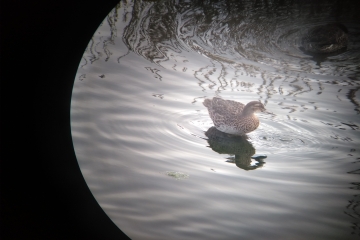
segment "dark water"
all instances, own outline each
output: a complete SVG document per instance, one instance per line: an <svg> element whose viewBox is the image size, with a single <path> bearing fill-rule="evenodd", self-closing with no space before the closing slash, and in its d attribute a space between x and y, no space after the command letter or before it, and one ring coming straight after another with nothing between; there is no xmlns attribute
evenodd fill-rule
<svg viewBox="0 0 360 240"><path fill-rule="evenodd" d="M360 234L360 212L359 207L360 141L360 31L359 10L352 1L320 1L315 3L304 1L219 1L215 3L204 1L121 1L107 16L92 37L80 63L74 85L71 112L71 124L75 151L83 174L94 196L113 222L132 239L357 239ZM262 101L270 113L259 114L260 126L245 139L229 138L216 131L201 101L216 96L245 103L255 100ZM330 56L309 56L301 51L301 38L309 28L335 21L343 24L349 29L349 42L346 50Z"/></svg>

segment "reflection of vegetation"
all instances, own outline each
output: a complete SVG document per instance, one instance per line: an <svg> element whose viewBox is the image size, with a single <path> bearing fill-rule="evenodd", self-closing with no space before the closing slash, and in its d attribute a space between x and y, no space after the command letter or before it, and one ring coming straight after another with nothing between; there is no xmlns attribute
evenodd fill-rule
<svg viewBox="0 0 360 240"><path fill-rule="evenodd" d="M337 0L327 1L303 2L286 0L270 1L231 0L213 1L209 0L201 1L140 1L134 1L131 19L125 28L122 39L128 49L159 65L168 67L178 71L188 72L192 70L194 75L203 91L209 89L218 93L229 88L236 91L250 91L265 96L265 101L274 94L281 93L276 89L280 83L292 81L292 77L299 83L291 85L294 89L289 89L289 94L294 96L312 91L314 87L310 85L309 81L315 82L314 76L297 75L299 71L303 73L313 73L323 75L346 76L350 71L352 62L341 61L350 67L338 67L334 64L326 66L321 70L308 58L299 57L300 51L295 47L282 49L283 45L287 47L296 45L296 40L288 37L301 35L304 26L314 24L311 19L316 18L316 23L325 19L330 15L336 17L338 21L356 18L358 12L349 4L340 4ZM264 80L259 88L245 88L239 84L241 76L248 76ZM208 58L203 66L194 67L187 55L183 56L183 52L197 53ZM314 56L314 60L320 63L329 56L321 55L320 57ZM271 71L261 66L270 66L276 69ZM297 111L293 107L290 111ZM278 84L274 85L275 80Z"/></svg>
<svg viewBox="0 0 360 240"><path fill-rule="evenodd" d="M295 55L290 51L280 49L281 44L290 41L287 36L297 32L301 33L302 25L311 24L311 18L330 14L338 17L340 21L347 18L351 21L358 12L353 9L350 4L341 4L337 1L308 2L304 3L296 1L269 1L231 0L213 1L209 0L201 1L151 1L139 0L135 1L121 1L109 14L103 24L104 29L109 32L108 36L104 35L94 35L87 48L88 58L84 57L81 67L103 58L107 61L112 57L118 58L118 62L131 51L154 63L169 69L191 73L197 79L199 87L204 91L209 90L219 93L223 90L254 92L262 96L265 102L275 94L290 95L295 96L315 90L311 83L318 81L315 76L298 75L299 71L303 73L316 73L322 75L328 75L341 76L341 81L347 77L357 79L359 70L353 65L342 60L343 67L329 65L320 70L308 59L301 60L296 56L297 61L289 64L287 56ZM192 65L196 57L193 58L186 53L197 54L205 57L202 65ZM256 84L248 82L244 83L243 75L263 80L260 87ZM121 44L126 46L127 53L113 51L112 45ZM294 107L284 106L292 112L298 110ZM295 25L290 16L299 19ZM285 20L279 24L278 18ZM315 60L322 62L323 58ZM271 70L268 66L276 68ZM290 45L296 45L294 41ZM322 7L325 3L326 8Z"/></svg>
<svg viewBox="0 0 360 240"><path fill-rule="evenodd" d="M169 1L154 2L150 1L142 2L144 1L135 1L132 14L132 19L129 24L125 29L123 39L128 48L133 51L154 62L165 61L168 59L167 52L168 48L175 50L179 45L176 41L176 30L175 25L176 9L172 7L172 3Z"/></svg>
<svg viewBox="0 0 360 240"><path fill-rule="evenodd" d="M234 157L230 157L228 161L236 164L240 168L247 170L254 170L258 168L263 166L266 162L263 162L261 158L256 158L257 163L255 165L251 165L252 156L255 154L255 150L251 143L245 137L237 136L231 136L218 130L214 127L210 127L205 134L208 138L208 142L213 151L217 152L220 154L226 154L235 155Z"/></svg>
<svg viewBox="0 0 360 240"><path fill-rule="evenodd" d="M351 224L352 224L351 228L352 228L351 234L360 236L360 212L359 208L360 204L360 194L357 194L353 195L352 199L348 201L348 203L344 212L347 215L352 218ZM359 191L360 189L360 182L352 182L350 188L354 190ZM352 174L360 174L360 169L358 169L347 173ZM358 163L360 162L360 158L357 158L357 161L353 163Z"/></svg>
<svg viewBox="0 0 360 240"><path fill-rule="evenodd" d="M334 52L326 53L312 53L306 52L302 47L301 50L303 50L305 54L312 56L312 59L315 63L316 61L317 66L321 67L321 63L327 60L328 60L329 57L335 56L340 54L346 52L346 48L340 49Z"/></svg>
<svg viewBox="0 0 360 240"><path fill-rule="evenodd" d="M355 100L356 94L355 96L356 92L360 89L360 87L355 88L357 89L352 89L348 92L347 96L350 101L355 105L355 108L354 109L357 113L358 115L360 112L360 104Z"/></svg>

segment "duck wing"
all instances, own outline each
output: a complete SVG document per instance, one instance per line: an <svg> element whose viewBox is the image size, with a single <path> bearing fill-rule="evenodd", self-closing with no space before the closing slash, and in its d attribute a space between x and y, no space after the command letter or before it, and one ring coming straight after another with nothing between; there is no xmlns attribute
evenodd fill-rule
<svg viewBox="0 0 360 240"><path fill-rule="evenodd" d="M245 106L244 104L230 100L224 100L220 98L214 97L211 103L212 112L220 117L221 116L227 116L231 117L233 116L237 116L241 114Z"/></svg>

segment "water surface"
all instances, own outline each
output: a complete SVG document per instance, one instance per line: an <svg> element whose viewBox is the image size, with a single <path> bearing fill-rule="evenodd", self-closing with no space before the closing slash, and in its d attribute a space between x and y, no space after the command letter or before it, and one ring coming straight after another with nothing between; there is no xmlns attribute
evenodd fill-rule
<svg viewBox="0 0 360 240"><path fill-rule="evenodd" d="M107 16L92 37L80 63L74 84L71 111L72 135L77 158L82 172L90 189L105 212L123 232L133 239L354 239L360 235L359 195L360 85L360 28L356 6L344 1L340 9L338 1L322 3L305 3L301 1L265 1L261 3L250 1L187 2L175 1L121 1ZM259 99L270 113L259 113L261 124L257 130L248 134L248 138L229 138L216 131L206 109L202 104L203 100L216 96L245 103ZM349 29L349 43L346 50L332 56L320 57L307 55L301 51L300 39L309 28L335 21L343 23Z"/></svg>

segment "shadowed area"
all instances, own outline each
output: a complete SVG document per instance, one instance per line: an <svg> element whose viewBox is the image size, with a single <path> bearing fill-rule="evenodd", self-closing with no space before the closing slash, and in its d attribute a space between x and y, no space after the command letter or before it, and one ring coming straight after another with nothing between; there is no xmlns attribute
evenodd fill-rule
<svg viewBox="0 0 360 240"><path fill-rule="evenodd" d="M348 30L343 24L339 23L333 23L322 26L318 26L311 29L306 33L302 40L302 46L305 52L314 53L333 53L347 47L348 41Z"/></svg>
<svg viewBox="0 0 360 240"><path fill-rule="evenodd" d="M246 170L254 170L264 165L263 159L267 157L257 156L255 159L257 163L255 165L251 165L252 157L255 153L255 149L249 141L245 137L241 136L231 136L218 130L214 127L212 127L207 130L205 134L208 138L208 142L211 149L216 152L220 154L227 154L232 156L227 158L227 162L235 163L237 167Z"/></svg>

